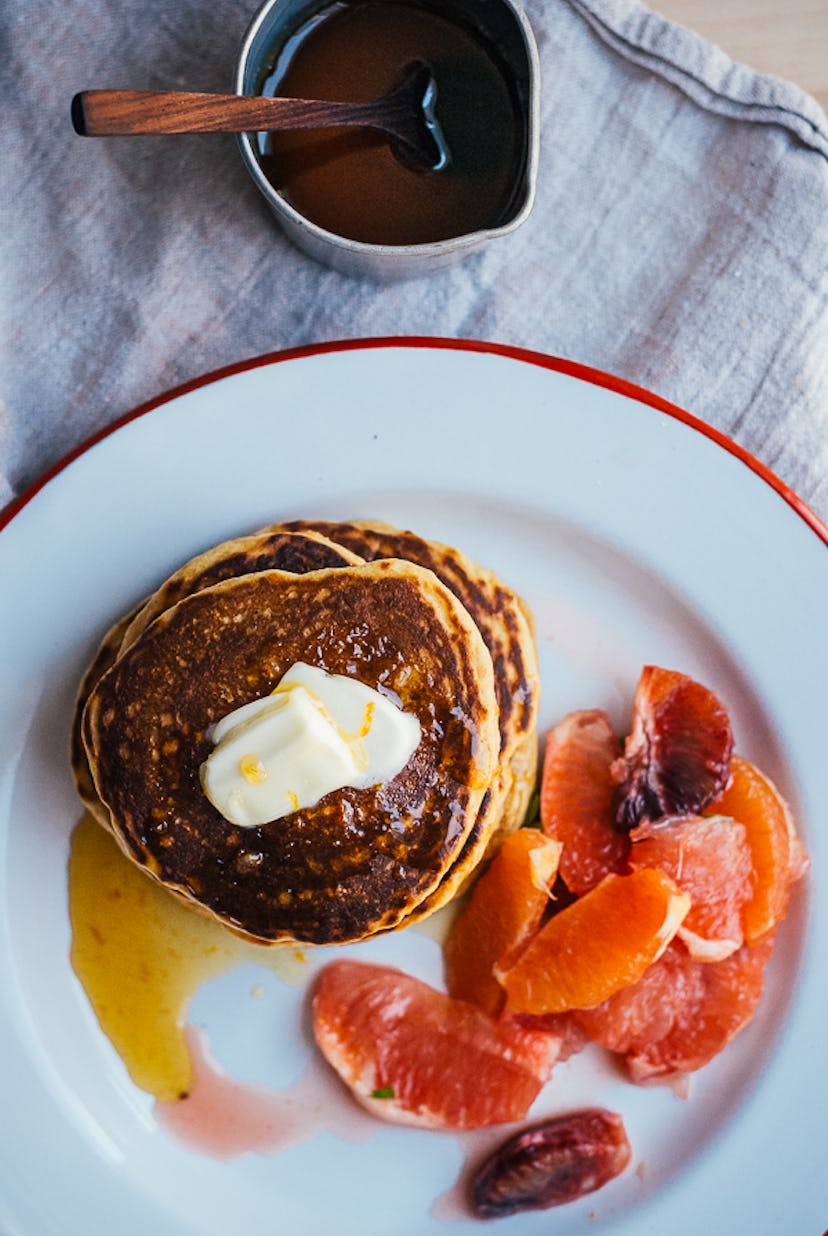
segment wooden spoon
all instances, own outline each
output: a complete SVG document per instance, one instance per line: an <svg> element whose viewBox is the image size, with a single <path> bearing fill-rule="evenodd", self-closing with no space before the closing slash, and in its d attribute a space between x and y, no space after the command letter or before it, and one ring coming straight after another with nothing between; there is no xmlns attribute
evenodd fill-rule
<svg viewBox="0 0 828 1236"><path fill-rule="evenodd" d="M448 149L434 111L436 92L433 73L423 61L408 65L400 81L388 94L377 100L364 102L333 102L277 97L129 90L88 90L75 95L70 109L75 132L83 136L147 135L311 129L344 126L358 126L382 132L392 139L392 148L403 160L421 168L440 169L448 162Z"/></svg>

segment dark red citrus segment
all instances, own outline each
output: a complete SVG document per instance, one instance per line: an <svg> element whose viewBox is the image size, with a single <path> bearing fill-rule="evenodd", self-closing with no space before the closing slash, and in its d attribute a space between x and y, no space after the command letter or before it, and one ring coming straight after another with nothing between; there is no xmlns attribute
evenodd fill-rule
<svg viewBox="0 0 828 1236"><path fill-rule="evenodd" d="M605 1109L593 1108L562 1114L520 1131L498 1148L477 1171L472 1181L471 1200L474 1216L485 1219L504 1217L529 1210L544 1209L574 1201L599 1189L624 1171L631 1159L631 1149L621 1116Z"/></svg>
<svg viewBox="0 0 828 1236"><path fill-rule="evenodd" d="M729 784L733 738L727 711L712 691L685 674L650 665L643 668L634 696L632 730L626 741L623 756L614 765L613 774L621 790L615 819L616 827L628 830L639 824L666 816L700 814Z"/></svg>

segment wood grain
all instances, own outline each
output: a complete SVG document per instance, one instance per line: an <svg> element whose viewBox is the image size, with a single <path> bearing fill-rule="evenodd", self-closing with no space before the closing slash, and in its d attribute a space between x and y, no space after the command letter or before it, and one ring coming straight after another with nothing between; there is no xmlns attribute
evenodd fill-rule
<svg viewBox="0 0 828 1236"><path fill-rule="evenodd" d="M400 123L407 120L419 101L407 97L402 104L395 94L377 102L343 103L297 99L194 93L127 90L89 90L77 94L72 101L72 119L77 132L84 136L170 135L203 132L243 132L256 129L295 129L350 125L374 127L396 133Z"/></svg>
<svg viewBox="0 0 828 1236"><path fill-rule="evenodd" d="M91 89L74 95L71 104L71 118L75 132L84 137L212 133L237 133L258 130L337 128L348 125L376 130L391 138L394 152L420 168L442 167L447 150L439 126L433 115L434 78L426 62L414 61L405 68L401 78L388 94L376 100L335 102L279 97L248 96L187 92Z"/></svg>
<svg viewBox="0 0 828 1236"><path fill-rule="evenodd" d="M815 97L824 110L828 111L828 0L653 0L652 7L668 18L699 33L723 49L733 59L757 69L792 81Z"/></svg>

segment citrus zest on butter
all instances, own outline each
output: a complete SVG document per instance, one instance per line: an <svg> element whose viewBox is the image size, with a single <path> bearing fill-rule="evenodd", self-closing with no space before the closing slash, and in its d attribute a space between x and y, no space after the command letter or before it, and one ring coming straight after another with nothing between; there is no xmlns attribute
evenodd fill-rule
<svg viewBox="0 0 828 1236"><path fill-rule="evenodd" d="M267 779L267 771L259 757L255 755L247 754L240 759L239 764L239 770L246 781L251 784L258 784Z"/></svg>

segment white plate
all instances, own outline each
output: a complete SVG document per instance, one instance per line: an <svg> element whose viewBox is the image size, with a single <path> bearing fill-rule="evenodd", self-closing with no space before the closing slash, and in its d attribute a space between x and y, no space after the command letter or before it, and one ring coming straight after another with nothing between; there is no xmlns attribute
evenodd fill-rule
<svg viewBox="0 0 828 1236"><path fill-rule="evenodd" d="M589 370L505 348L432 339L339 344L255 361L164 397L82 450L6 514L0 541L0 689L0 977L3 999L0 1026L0 1225L9 1236L273 1235L276 1231L396 1236L481 1231L479 1223L438 1218L430 1208L458 1175L462 1156L454 1137L379 1126L367 1145L323 1136L275 1156L249 1155L224 1163L195 1154L161 1131L98 1028L67 960L66 856L69 836L79 814L65 755L73 692L102 630L179 562L217 540L290 516L378 517L457 545L523 591L536 615L542 659L544 725L574 707L605 707L623 727L640 666L649 661L685 670L717 690L731 710L738 748L775 778L793 803L813 864L778 939L764 1001L753 1024L695 1080L688 1101L663 1088L635 1089L607 1068L596 1048L560 1067L536 1110L546 1112L596 1102L623 1113L634 1149L633 1167L604 1190L558 1212L518 1215L497 1229L526 1236L547 1231L819 1233L828 1222L824 1177L828 1079L824 1048L828 911L824 821L828 790L825 708L828 668L828 564L825 529L773 477L713 432L652 396ZM198 994L192 1010L228 1070L286 1086L301 1064L299 991L262 972L269 1000L249 1000L250 976L230 976ZM410 931L366 947L368 955L405 964L427 977L439 974L437 944Z"/></svg>

